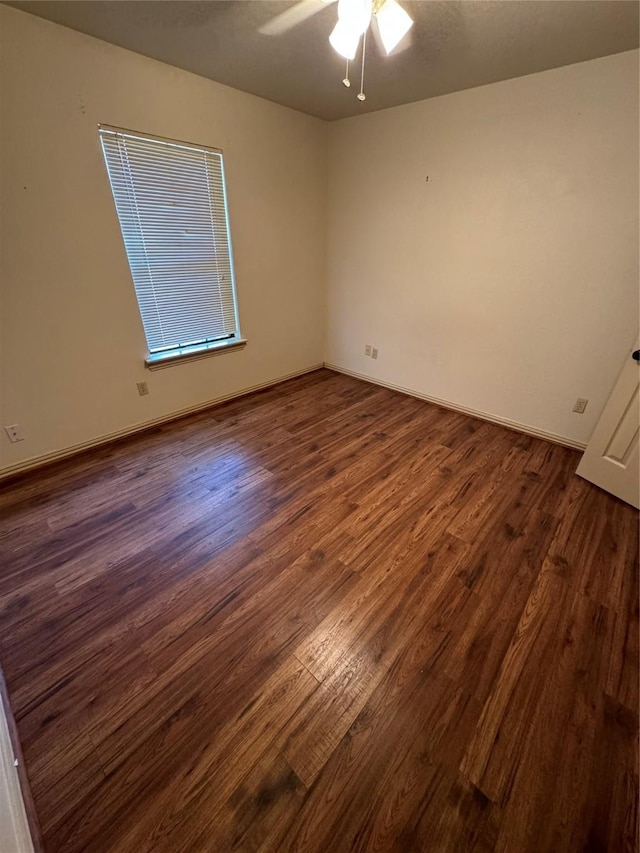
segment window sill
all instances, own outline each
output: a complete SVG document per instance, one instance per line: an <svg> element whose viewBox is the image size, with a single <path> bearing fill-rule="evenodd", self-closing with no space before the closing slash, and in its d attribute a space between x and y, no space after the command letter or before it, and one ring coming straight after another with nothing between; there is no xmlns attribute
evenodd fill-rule
<svg viewBox="0 0 640 853"><path fill-rule="evenodd" d="M169 367L177 363L181 363L195 360L213 355L218 355L231 349L237 349L244 348L247 343L247 339L236 339L238 340L218 342L199 346L189 347L170 353L159 353L149 356L145 361L145 366L151 370L155 370Z"/></svg>

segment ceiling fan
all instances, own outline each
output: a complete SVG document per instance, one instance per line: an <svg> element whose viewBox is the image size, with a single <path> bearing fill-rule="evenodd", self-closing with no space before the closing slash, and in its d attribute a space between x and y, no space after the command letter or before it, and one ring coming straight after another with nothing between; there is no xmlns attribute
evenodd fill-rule
<svg viewBox="0 0 640 853"><path fill-rule="evenodd" d="M388 55L396 48L413 24L413 20L396 0L337 0L338 20L329 37L330 43L336 52L347 61L346 75L342 82L346 87L350 87L349 72L349 62L355 58L362 36L362 67L360 91L356 98L363 102L366 98L363 90L364 84L364 68L367 32L371 26L374 33L382 48ZM272 35L282 34L315 14L335 0L302 0L275 17L260 29L263 34Z"/></svg>

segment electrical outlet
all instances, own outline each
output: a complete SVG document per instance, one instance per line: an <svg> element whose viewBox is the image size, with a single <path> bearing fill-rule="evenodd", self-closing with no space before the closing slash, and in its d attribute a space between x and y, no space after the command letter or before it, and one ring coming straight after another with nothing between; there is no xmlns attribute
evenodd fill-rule
<svg viewBox="0 0 640 853"><path fill-rule="evenodd" d="M148 387L147 382L138 382L137 385L138 392L140 396L144 396L149 394L149 390Z"/></svg>
<svg viewBox="0 0 640 853"><path fill-rule="evenodd" d="M584 413L588 403L588 399L578 398L575 403L572 411L580 414Z"/></svg>
<svg viewBox="0 0 640 853"><path fill-rule="evenodd" d="M374 347L373 346L371 352L371 356L373 359L377 359L378 357L378 348Z"/></svg>
<svg viewBox="0 0 640 853"><path fill-rule="evenodd" d="M5 431L11 443L15 443L23 440L24 438L21 428L19 424L5 426Z"/></svg>
<svg viewBox="0 0 640 853"><path fill-rule="evenodd" d="M372 348L370 344L366 344L365 347L365 356L371 356L371 350Z"/></svg>

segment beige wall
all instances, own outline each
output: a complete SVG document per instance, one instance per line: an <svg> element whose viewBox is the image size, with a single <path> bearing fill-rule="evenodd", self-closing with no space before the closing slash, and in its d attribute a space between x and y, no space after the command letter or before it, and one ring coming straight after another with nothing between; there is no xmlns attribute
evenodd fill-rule
<svg viewBox="0 0 640 853"><path fill-rule="evenodd" d="M1 425L20 423L26 440L13 445L0 435L0 469L67 448L317 365L323 361L326 161L326 123L0 5L2 205L1 242ZM224 150L241 326L247 348L149 373L143 366L146 345L97 135L98 122L218 147ZM150 396L139 398L135 382L147 380Z"/></svg>
<svg viewBox="0 0 640 853"><path fill-rule="evenodd" d="M587 441L632 342L638 326L638 52L634 51L334 123L329 132L328 323L326 361L354 372L577 442ZM571 413L577 396L590 399L585 415ZM378 362L364 356L366 342L379 347Z"/></svg>

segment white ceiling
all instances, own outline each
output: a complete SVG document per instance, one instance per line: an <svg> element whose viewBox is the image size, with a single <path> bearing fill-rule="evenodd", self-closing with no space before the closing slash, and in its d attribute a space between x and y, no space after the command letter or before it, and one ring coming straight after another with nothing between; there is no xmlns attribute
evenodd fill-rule
<svg viewBox="0 0 640 853"><path fill-rule="evenodd" d="M259 30L276 15L296 4L279 0L99 0L26 0L8 4L131 50L324 119L331 120L427 98L636 48L639 42L639 2L629 0L400 0L415 21L408 46L389 57L382 57L372 40L366 56L365 103L356 100L357 88L343 88L344 64L327 41L337 16L336 5L304 0L321 10L282 35L268 36ZM352 68L351 79L359 81L359 68Z"/></svg>

